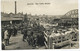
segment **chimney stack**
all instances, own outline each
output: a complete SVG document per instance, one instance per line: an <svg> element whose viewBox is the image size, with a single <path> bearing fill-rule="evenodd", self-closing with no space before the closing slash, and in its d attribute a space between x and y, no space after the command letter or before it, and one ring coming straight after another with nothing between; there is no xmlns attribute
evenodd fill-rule
<svg viewBox="0 0 80 51"><path fill-rule="evenodd" d="M15 3L15 14L17 14L17 9L16 0Z"/></svg>

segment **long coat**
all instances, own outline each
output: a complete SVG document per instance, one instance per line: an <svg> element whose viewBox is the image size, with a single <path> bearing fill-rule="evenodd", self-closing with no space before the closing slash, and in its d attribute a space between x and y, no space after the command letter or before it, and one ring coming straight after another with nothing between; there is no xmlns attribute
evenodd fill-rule
<svg viewBox="0 0 80 51"><path fill-rule="evenodd" d="M8 30L5 30L4 35L4 39L9 39L9 37Z"/></svg>

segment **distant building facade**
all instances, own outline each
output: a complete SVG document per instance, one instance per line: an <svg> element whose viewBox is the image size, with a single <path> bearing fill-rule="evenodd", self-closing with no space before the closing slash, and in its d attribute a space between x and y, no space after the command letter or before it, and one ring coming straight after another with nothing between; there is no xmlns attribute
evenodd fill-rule
<svg viewBox="0 0 80 51"><path fill-rule="evenodd" d="M7 13L2 12L1 15L1 23L4 24L18 24L23 21L24 15L21 13L16 14L12 13L7 14Z"/></svg>

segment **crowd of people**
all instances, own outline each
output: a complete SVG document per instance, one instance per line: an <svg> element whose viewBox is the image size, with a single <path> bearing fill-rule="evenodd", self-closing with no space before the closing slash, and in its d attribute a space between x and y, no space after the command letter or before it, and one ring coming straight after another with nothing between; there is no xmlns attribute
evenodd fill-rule
<svg viewBox="0 0 80 51"><path fill-rule="evenodd" d="M34 47L44 46L45 45L44 42L46 42L45 37L44 39L44 34L45 28L41 25L40 24L35 22L36 23L32 23L30 21L27 25L28 26L23 27L22 33L23 35L23 41L27 40L28 44ZM24 25L26 25L26 24L25 22Z"/></svg>
<svg viewBox="0 0 80 51"><path fill-rule="evenodd" d="M11 25L10 24L2 26L2 30L1 28L2 31L1 35L2 33L2 49L4 49L6 48L4 47L9 45L9 41L11 36L16 36L17 34L17 29L16 25Z"/></svg>
<svg viewBox="0 0 80 51"><path fill-rule="evenodd" d="M44 37L44 33L45 29L41 24L40 26L39 22L34 22L34 23L29 21L27 22L23 22L21 25L11 24L3 26L2 27L2 42L5 42L3 43L2 44L2 48L5 49L4 46L8 46L9 45L9 41L11 36L16 36L19 29L21 32L22 35L23 33L23 39L22 37L23 42L26 42L27 39L28 44L36 48L37 47L46 45L43 43L46 42L45 38Z"/></svg>

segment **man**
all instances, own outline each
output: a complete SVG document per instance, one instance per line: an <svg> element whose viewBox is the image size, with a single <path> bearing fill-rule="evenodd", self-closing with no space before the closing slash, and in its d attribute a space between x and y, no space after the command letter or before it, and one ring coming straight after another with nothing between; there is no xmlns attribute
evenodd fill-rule
<svg viewBox="0 0 80 51"><path fill-rule="evenodd" d="M34 45L32 46L36 47L38 44L37 45L38 38L37 37L37 33L34 33L33 36L33 43Z"/></svg>
<svg viewBox="0 0 80 51"><path fill-rule="evenodd" d="M4 39L4 28L2 28L2 34L1 32L2 36L2 42Z"/></svg>
<svg viewBox="0 0 80 51"><path fill-rule="evenodd" d="M2 50L5 50L5 45L3 41L2 44Z"/></svg>
<svg viewBox="0 0 80 51"><path fill-rule="evenodd" d="M13 36L16 36L17 34L17 28L14 26L13 30L14 32Z"/></svg>
<svg viewBox="0 0 80 51"><path fill-rule="evenodd" d="M44 42L46 41L44 37L44 35L39 33L37 37L38 40L37 41L38 46L44 46L45 45Z"/></svg>
<svg viewBox="0 0 80 51"><path fill-rule="evenodd" d="M24 43L27 36L27 29L25 27L23 30L23 39Z"/></svg>
<svg viewBox="0 0 80 51"><path fill-rule="evenodd" d="M9 36L8 31L9 30L5 29L4 36L5 44L6 46L9 45Z"/></svg>
<svg viewBox="0 0 80 51"><path fill-rule="evenodd" d="M9 40L11 36L13 31L12 27L11 26L8 28L9 38Z"/></svg>
<svg viewBox="0 0 80 51"><path fill-rule="evenodd" d="M29 44L30 46L31 44L31 39L32 37L31 32L32 32L30 28L27 28L27 35L28 39L27 40Z"/></svg>

